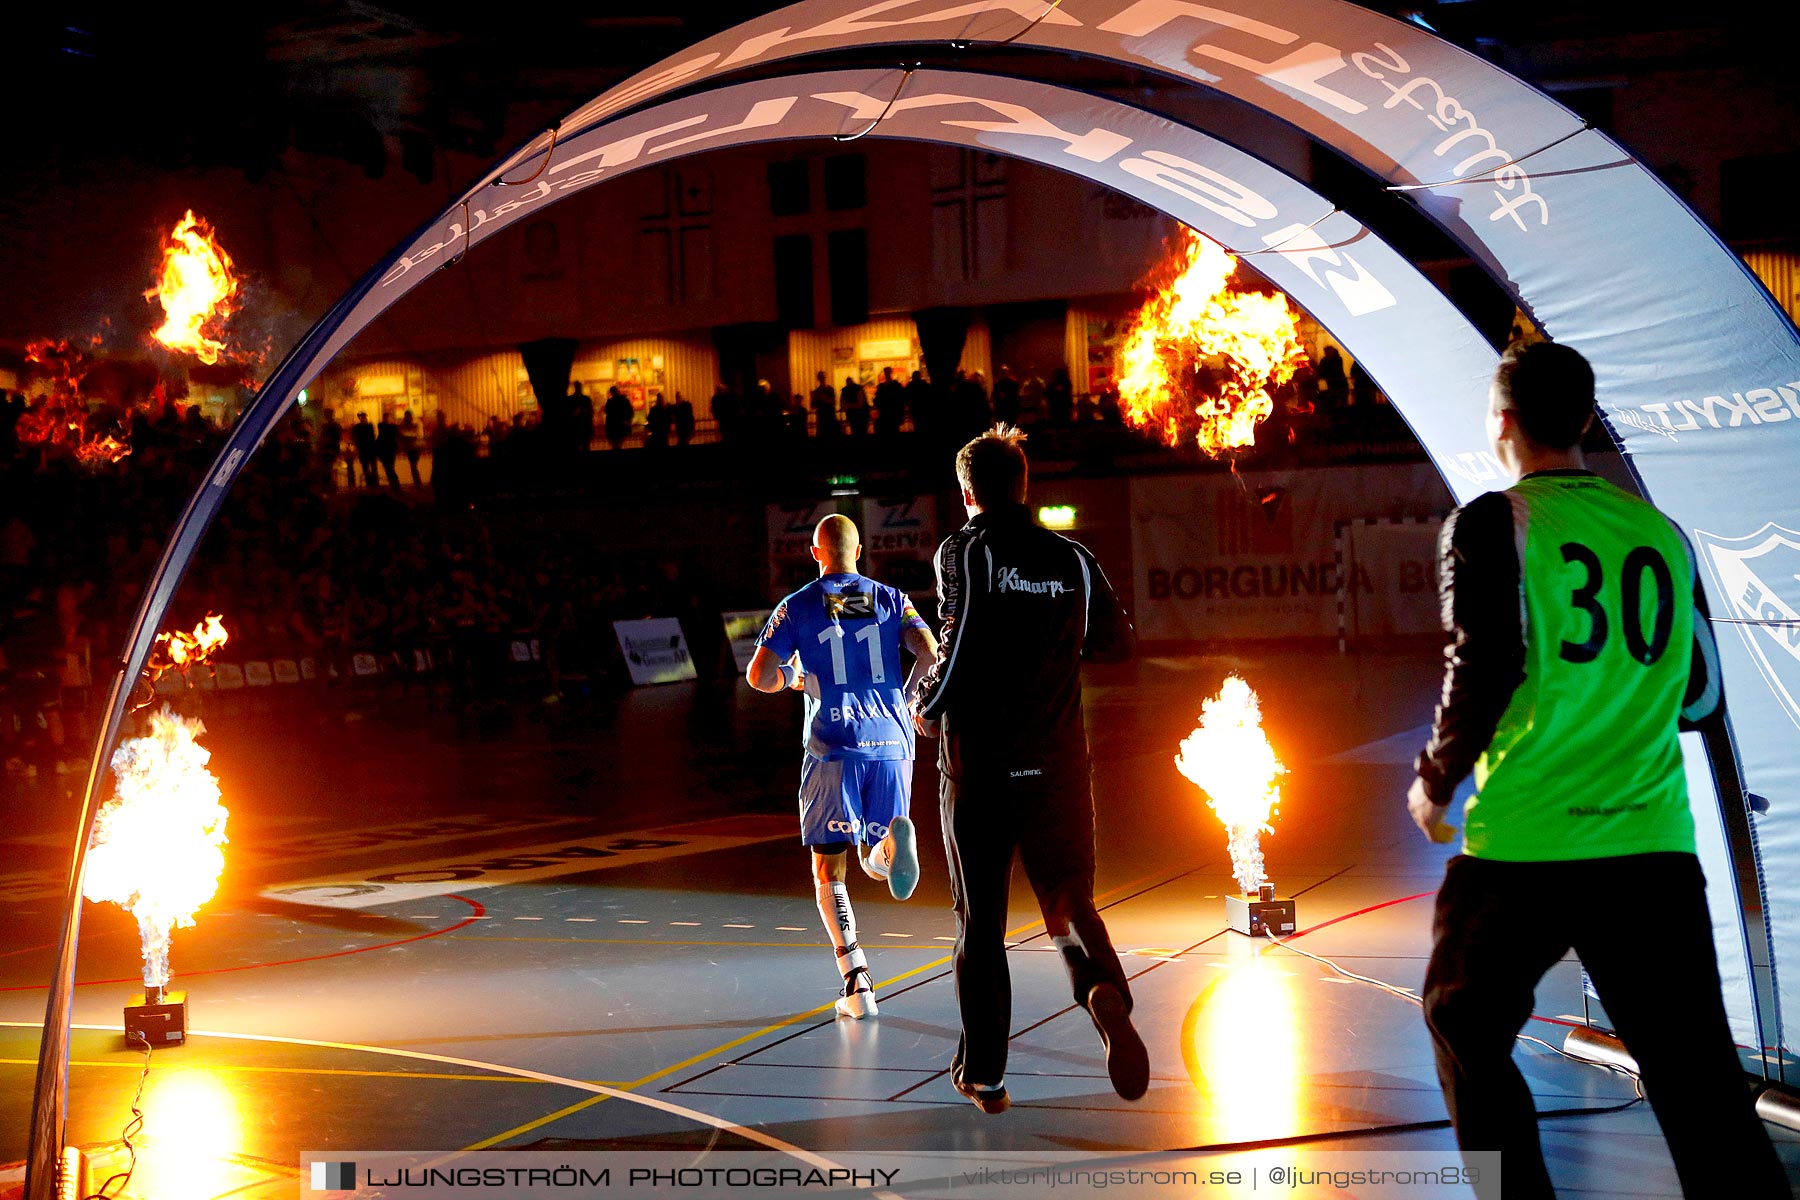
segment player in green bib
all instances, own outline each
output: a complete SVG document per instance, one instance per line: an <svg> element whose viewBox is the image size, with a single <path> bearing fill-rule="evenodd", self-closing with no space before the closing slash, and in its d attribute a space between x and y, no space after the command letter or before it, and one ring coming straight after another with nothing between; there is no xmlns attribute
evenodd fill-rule
<svg viewBox="0 0 1800 1200"><path fill-rule="evenodd" d="M1412 817L1432 841L1449 842L1456 830L1445 821L1456 787L1473 774L1476 791L1464 806L1464 853L1450 860L1438 899L1423 1001L1441 1083L1460 1147L1501 1152L1506 1197L1551 1197L1530 1090L1512 1059L1513 1041L1532 1013L1536 983L1573 947L1638 1067L1687 1196L1786 1197L1790 1194L1779 1160L1754 1110L1725 1016L1678 732L1723 717L1715 650L1691 546L1658 509L1586 471L1579 444L1594 414L1594 373L1579 352L1546 341L1507 350L1490 393L1488 431L1497 459L1519 482L1461 507L1445 522L1440 545L1442 611L1450 640L1441 702L1407 800Z"/></svg>

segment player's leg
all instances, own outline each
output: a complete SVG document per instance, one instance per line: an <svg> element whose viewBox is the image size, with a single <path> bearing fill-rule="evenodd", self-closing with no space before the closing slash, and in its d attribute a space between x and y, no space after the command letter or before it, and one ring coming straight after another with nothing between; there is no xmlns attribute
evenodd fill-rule
<svg viewBox="0 0 1800 1200"><path fill-rule="evenodd" d="M1723 1001L1703 875L1694 855L1663 852L1596 861L1586 877L1585 927L1577 932L1575 946L1619 1035L1639 1066L1646 1095L1662 1128L1686 1196L1789 1197L1782 1165L1753 1107L1746 1074L1735 1049Z"/></svg>
<svg viewBox="0 0 1800 1200"><path fill-rule="evenodd" d="M859 1019L879 1015L865 956L858 943L855 919L847 891L847 859L850 843L812 847L816 901L828 934L832 939L839 969L843 979L842 991L835 1005L837 1014Z"/></svg>
<svg viewBox="0 0 1800 1200"><path fill-rule="evenodd" d="M870 777L868 769L872 764L869 760L848 760L845 764L845 803L854 815L858 832L854 845L860 867L868 878L886 884L892 857L887 839L891 817L881 804L879 795L873 794L872 788L878 787L881 781Z"/></svg>
<svg viewBox="0 0 1800 1200"><path fill-rule="evenodd" d="M847 852L858 836L859 820L845 798L844 762L837 760L820 760L808 754L803 765L800 794L801 838L812 850L816 901L827 933L831 937L843 985L836 1007L839 1014L859 1019L876 1015L877 1009L866 959L857 941L855 918L847 890Z"/></svg>
<svg viewBox="0 0 1800 1200"><path fill-rule="evenodd" d="M873 878L886 882L893 897L904 901L911 896L919 880L916 831L910 816L912 765L911 760L877 760L855 765L858 786L854 789L863 819L863 840L858 844L864 871Z"/></svg>
<svg viewBox="0 0 1800 1200"><path fill-rule="evenodd" d="M1135 1100L1146 1092L1149 1078L1148 1052L1130 1019L1132 1000L1128 982L1104 923L1094 904L1094 815L1087 763L1083 760L1039 775L1012 810L1018 814L1020 857L1039 903L1047 931L1062 956L1076 1002L1087 1011L1102 1039L1110 1081L1121 1098Z"/></svg>
<svg viewBox="0 0 1800 1200"><path fill-rule="evenodd" d="M946 772L940 776L940 804L957 930L953 967L962 1033L952 1067L952 1083L987 1113L1002 1112L1008 1105L1004 1084L1010 1021L1010 982L1005 943L1009 883L1014 844L1011 823L996 816L994 808L1004 806L1003 786L994 781L973 785Z"/></svg>
<svg viewBox="0 0 1800 1200"><path fill-rule="evenodd" d="M1425 980L1422 1008L1433 1042L1439 1079L1460 1148L1503 1151L1506 1196L1545 1197L1554 1194L1544 1164L1533 1096L1513 1057L1514 1039L1531 1015L1537 982L1570 946L1564 931L1565 879L1553 871L1560 864L1499 862L1460 856L1451 859L1437 899L1433 925L1434 945Z"/></svg>

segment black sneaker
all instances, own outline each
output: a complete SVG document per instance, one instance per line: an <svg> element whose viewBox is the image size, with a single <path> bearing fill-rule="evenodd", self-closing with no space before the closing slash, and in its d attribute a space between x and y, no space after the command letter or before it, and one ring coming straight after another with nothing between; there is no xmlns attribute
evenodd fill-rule
<svg viewBox="0 0 1800 1200"><path fill-rule="evenodd" d="M1100 983L1089 991L1087 1008L1103 1042L1109 1078L1116 1093L1125 1100L1137 1100L1146 1093L1150 1078L1147 1051L1141 1038L1133 1025L1123 995L1111 983Z"/></svg>
<svg viewBox="0 0 1800 1200"><path fill-rule="evenodd" d="M951 1079L954 1087L973 1102L982 1112L992 1115L1002 1113L1009 1109L1010 1101L1003 1081L995 1085L970 1084L965 1081L960 1066L952 1068Z"/></svg>

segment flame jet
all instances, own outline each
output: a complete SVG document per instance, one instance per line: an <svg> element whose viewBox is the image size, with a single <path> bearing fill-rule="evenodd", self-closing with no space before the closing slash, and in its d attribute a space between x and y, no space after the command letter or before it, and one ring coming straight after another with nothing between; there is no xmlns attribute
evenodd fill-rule
<svg viewBox="0 0 1800 1200"><path fill-rule="evenodd" d="M1298 340L1296 317L1285 295L1233 290L1229 283L1240 261L1211 240L1184 226L1178 232L1179 243L1157 272L1168 277L1143 304L1120 343L1115 372L1122 411L1131 427L1151 430L1172 447L1192 441L1211 457L1253 444L1256 424L1274 412L1270 390L1287 382L1306 358Z"/></svg>
<svg viewBox="0 0 1800 1200"><path fill-rule="evenodd" d="M1260 836L1273 831L1268 823L1280 800L1277 778L1286 772L1262 730L1258 697L1243 679L1232 674L1225 679L1218 695L1203 702L1200 725L1183 740L1174 762L1181 774L1202 789L1228 833L1228 847L1235 877L1244 893L1255 893L1266 880Z"/></svg>
<svg viewBox="0 0 1800 1200"><path fill-rule="evenodd" d="M121 742L111 760L116 792L98 813L88 854L83 894L91 901L116 903L137 918L142 946L145 989L165 987L170 977L169 951L172 929L191 926L198 909L215 894L223 863L227 810L221 805L219 783L206 766L211 754L195 740L205 729L200 721L181 717L166 707L150 716L147 734Z"/></svg>
<svg viewBox="0 0 1800 1200"><path fill-rule="evenodd" d="M236 309L239 287L230 255L221 247L209 222L189 210L164 241L161 280L144 293L146 300L159 299L165 320L151 335L153 339L171 350L190 353L209 365L217 363L227 349L222 337L222 325Z"/></svg>

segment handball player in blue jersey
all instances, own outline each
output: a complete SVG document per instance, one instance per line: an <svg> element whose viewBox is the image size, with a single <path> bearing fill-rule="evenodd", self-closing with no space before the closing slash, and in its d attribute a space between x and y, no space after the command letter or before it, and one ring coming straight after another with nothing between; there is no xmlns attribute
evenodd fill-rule
<svg viewBox="0 0 1800 1200"><path fill-rule="evenodd" d="M793 688L805 691L804 755L799 793L802 842L811 849L817 904L834 946L844 988L836 1004L838 1014L860 1019L877 1014L872 981L860 946L847 890L847 852L854 846L864 872L887 883L895 899L908 899L920 878L915 832L909 816L914 750L910 703L924 669L936 658L936 640L905 593L856 572L861 546L855 523L833 514L816 525L811 553L820 565L820 578L781 600L761 633L746 675L753 688L771 693ZM902 683L901 648L913 654L912 672Z"/></svg>

